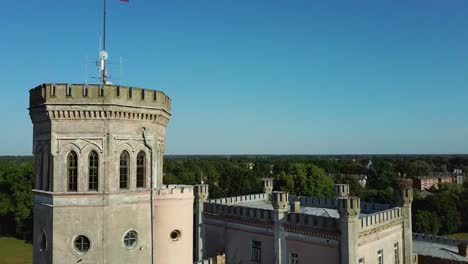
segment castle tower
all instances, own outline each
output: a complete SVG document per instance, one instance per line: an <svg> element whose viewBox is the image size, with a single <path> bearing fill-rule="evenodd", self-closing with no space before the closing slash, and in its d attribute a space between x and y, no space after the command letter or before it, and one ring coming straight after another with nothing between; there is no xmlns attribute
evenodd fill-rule
<svg viewBox="0 0 468 264"><path fill-rule="evenodd" d="M157 258L166 256L157 249L156 242L166 241L179 252L189 252L191 261L193 193L190 188L162 188L163 176L162 172L165 141L165 130L170 118L170 98L160 91L112 85L44 84L30 90L30 115L33 125L33 151L35 159L34 202L34 232L33 251L34 263L155 263L182 263ZM162 215L177 217L184 215L185 221L161 219ZM183 238L190 240L190 246L184 242Z"/></svg>
<svg viewBox="0 0 468 264"><path fill-rule="evenodd" d="M341 234L340 245L341 264L355 264L357 260L356 252L359 233L359 227L360 199L357 197L338 197L338 207L337 207L340 217L340 221L339 226Z"/></svg>
<svg viewBox="0 0 468 264"><path fill-rule="evenodd" d="M194 261L200 261L204 259L204 245L205 237L203 221L203 204L207 201L209 194L209 184L200 184L194 186L194 191L195 199L194 208L195 212L194 219L194 227L195 231L194 236L194 247L195 245L194 254Z"/></svg>
<svg viewBox="0 0 468 264"><path fill-rule="evenodd" d="M412 263L413 248L412 239L412 223L411 206L413 199L412 179L399 179L399 185L400 189L399 190L400 202L402 207L403 225L403 253L404 263Z"/></svg>
<svg viewBox="0 0 468 264"><path fill-rule="evenodd" d="M285 222L287 212L289 211L288 206L289 202L288 197L288 193L280 191L275 191L271 193L271 200L274 212L274 246L276 256L275 257L275 264L283 264L287 262L286 249L286 234L283 223Z"/></svg>

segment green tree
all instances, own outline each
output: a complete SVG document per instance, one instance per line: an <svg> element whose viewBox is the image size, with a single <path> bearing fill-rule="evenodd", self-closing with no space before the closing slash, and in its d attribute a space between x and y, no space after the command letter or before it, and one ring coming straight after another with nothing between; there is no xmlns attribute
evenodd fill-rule
<svg viewBox="0 0 468 264"><path fill-rule="evenodd" d="M431 212L424 210L418 210L413 216L413 231L419 233L424 233L436 235L439 234L439 231L442 225L440 220L437 216L437 215Z"/></svg>

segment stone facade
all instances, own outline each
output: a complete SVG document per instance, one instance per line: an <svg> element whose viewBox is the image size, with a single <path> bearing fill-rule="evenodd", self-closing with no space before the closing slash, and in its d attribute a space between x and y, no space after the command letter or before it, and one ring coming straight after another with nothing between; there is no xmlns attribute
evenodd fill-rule
<svg viewBox="0 0 468 264"><path fill-rule="evenodd" d="M33 153L35 158L34 205L34 232L33 255L34 263L189 263L192 259L192 232L193 192L190 186L163 186L163 156L165 145L165 130L170 118L170 99L163 92L144 89L112 85L44 84L30 90L30 115L33 125ZM172 237L172 231L177 231L178 237ZM183 252L167 256L167 252ZM177 222L172 218L180 218Z"/></svg>

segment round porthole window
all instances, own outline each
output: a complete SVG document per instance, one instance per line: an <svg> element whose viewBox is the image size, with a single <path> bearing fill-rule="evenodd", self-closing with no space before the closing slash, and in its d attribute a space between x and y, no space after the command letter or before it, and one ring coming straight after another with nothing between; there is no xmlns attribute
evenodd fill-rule
<svg viewBox="0 0 468 264"><path fill-rule="evenodd" d="M174 241L175 241L179 240L181 236L181 232L179 230L175 230L170 233L170 238Z"/></svg>
<svg viewBox="0 0 468 264"><path fill-rule="evenodd" d="M43 231L41 236L40 243L40 251L45 251L47 248L47 238L44 232Z"/></svg>
<svg viewBox="0 0 468 264"><path fill-rule="evenodd" d="M89 238L85 236L81 235L80 235L76 237L74 241L74 248L80 253L86 253L90 248L91 244Z"/></svg>
<svg viewBox="0 0 468 264"><path fill-rule="evenodd" d="M133 249L136 245L138 241L138 238L139 236L137 232L133 230L131 230L126 233L123 239L123 242L126 248L129 249Z"/></svg>

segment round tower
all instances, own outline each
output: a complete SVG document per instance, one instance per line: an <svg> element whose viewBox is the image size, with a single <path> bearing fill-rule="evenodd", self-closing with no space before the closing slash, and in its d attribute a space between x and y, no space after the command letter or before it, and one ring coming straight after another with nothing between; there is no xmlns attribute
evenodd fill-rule
<svg viewBox="0 0 468 264"><path fill-rule="evenodd" d="M165 145L165 131L170 118L170 99L163 92L140 88L111 85L58 84L42 84L30 90L30 115L33 125L33 151L35 159L34 204L34 230L33 253L34 263L152 263L154 243L154 212L155 208L154 190L162 185L163 156Z"/></svg>

